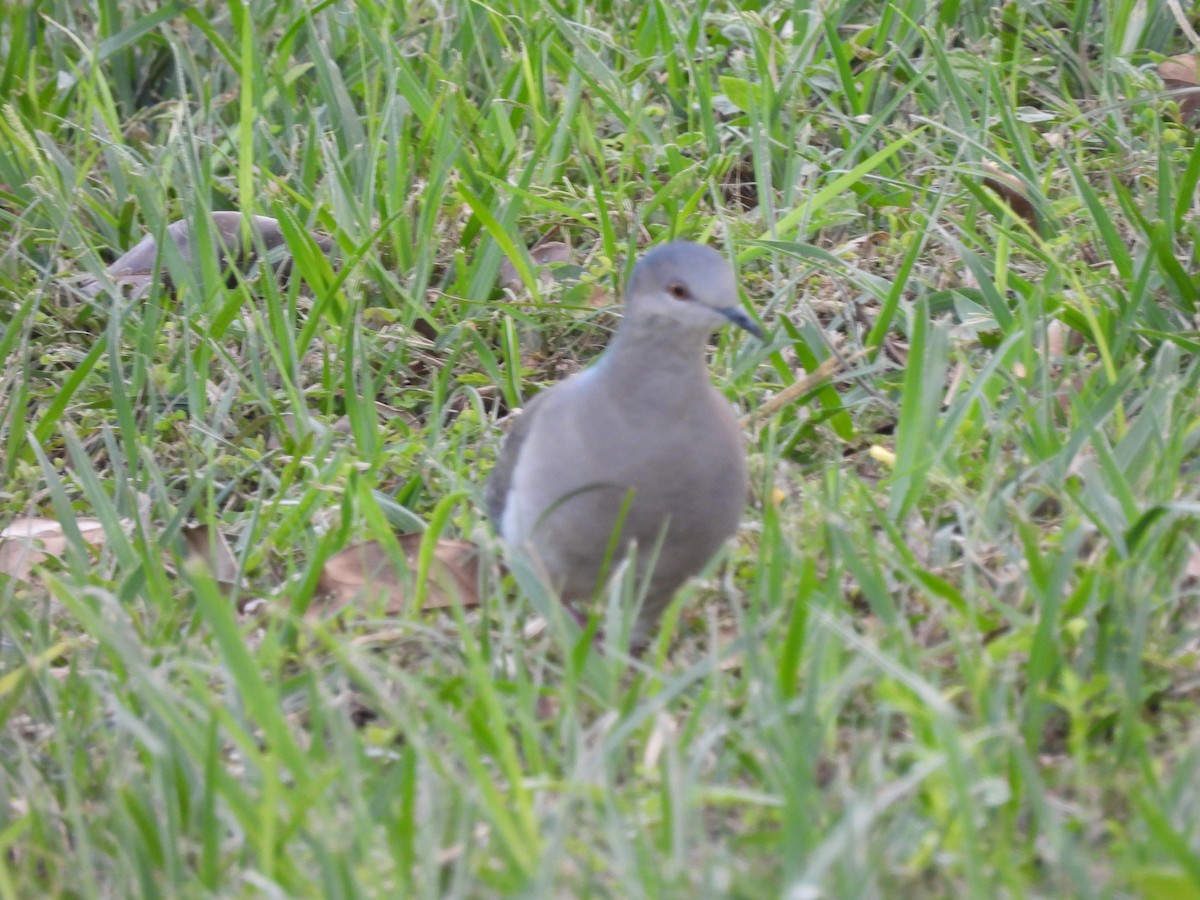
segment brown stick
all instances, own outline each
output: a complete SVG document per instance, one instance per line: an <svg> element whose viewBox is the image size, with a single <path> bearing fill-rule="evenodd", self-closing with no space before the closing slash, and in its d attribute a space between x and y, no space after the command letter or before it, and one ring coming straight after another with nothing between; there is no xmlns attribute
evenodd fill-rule
<svg viewBox="0 0 1200 900"><path fill-rule="evenodd" d="M872 348L865 348L846 357L832 356L823 362L814 370L766 401L762 405L743 416L738 422L743 429L771 416L784 406L820 385L842 371L852 363L872 352Z"/></svg>

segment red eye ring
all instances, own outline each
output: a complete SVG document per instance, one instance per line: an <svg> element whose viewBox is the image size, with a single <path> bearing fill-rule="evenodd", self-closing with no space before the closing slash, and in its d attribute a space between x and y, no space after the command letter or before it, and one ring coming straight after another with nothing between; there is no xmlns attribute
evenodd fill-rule
<svg viewBox="0 0 1200 900"><path fill-rule="evenodd" d="M675 281L667 285L667 293L674 298L678 300L684 301L693 299L691 293L686 286L681 282Z"/></svg>

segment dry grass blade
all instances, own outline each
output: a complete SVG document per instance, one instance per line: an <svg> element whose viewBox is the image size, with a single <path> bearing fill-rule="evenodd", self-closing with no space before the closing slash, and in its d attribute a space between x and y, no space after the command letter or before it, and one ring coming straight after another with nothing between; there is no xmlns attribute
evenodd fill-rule
<svg viewBox="0 0 1200 900"><path fill-rule="evenodd" d="M867 348L845 357L830 356L813 371L769 399L756 409L744 415L739 421L739 425L744 428L766 419L791 402L816 388L833 376L841 372L852 363L864 357L871 351Z"/></svg>
<svg viewBox="0 0 1200 900"><path fill-rule="evenodd" d="M1200 583L1200 546L1193 541L1190 545L1190 550L1185 568L1185 576L1190 584L1195 584Z"/></svg>
<svg viewBox="0 0 1200 900"><path fill-rule="evenodd" d="M1177 24L1197 51L1200 52L1200 36L1192 25L1179 0L1167 0L1166 4Z"/></svg>

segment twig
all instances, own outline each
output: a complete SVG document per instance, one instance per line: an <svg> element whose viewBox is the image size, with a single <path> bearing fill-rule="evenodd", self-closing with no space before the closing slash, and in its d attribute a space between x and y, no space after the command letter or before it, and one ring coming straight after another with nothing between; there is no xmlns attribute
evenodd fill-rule
<svg viewBox="0 0 1200 900"><path fill-rule="evenodd" d="M738 424L743 428L769 417L789 403L812 390L828 379L842 371L852 363L872 352L876 348L864 348L848 356L830 356L815 369L741 418Z"/></svg>

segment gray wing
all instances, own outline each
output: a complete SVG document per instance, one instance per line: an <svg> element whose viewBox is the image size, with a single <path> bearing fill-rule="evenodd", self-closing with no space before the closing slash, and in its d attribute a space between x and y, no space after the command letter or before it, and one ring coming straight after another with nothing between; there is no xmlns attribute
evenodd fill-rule
<svg viewBox="0 0 1200 900"><path fill-rule="evenodd" d="M536 413L540 403L550 391L543 391L526 404L521 414L513 424L505 440L496 463L489 477L486 490L486 501L487 513L497 531L500 531L507 499L522 446L530 431Z"/></svg>

